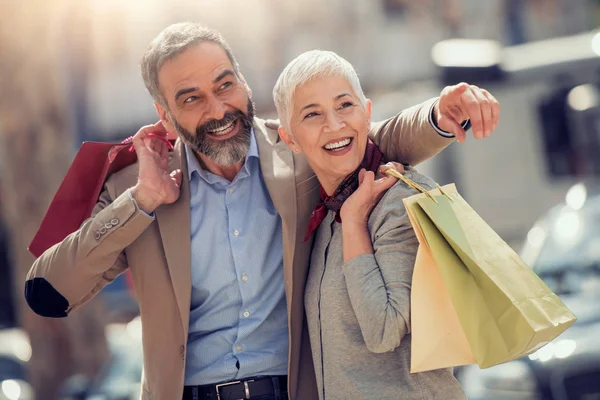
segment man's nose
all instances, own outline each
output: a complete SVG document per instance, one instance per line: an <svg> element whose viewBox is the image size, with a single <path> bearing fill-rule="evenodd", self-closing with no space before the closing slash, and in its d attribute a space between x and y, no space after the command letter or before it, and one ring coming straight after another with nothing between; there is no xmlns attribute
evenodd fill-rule
<svg viewBox="0 0 600 400"><path fill-rule="evenodd" d="M207 106L206 113L207 119L213 119L218 121L224 118L226 111L226 107L224 103L219 99L215 96L210 96L207 101Z"/></svg>

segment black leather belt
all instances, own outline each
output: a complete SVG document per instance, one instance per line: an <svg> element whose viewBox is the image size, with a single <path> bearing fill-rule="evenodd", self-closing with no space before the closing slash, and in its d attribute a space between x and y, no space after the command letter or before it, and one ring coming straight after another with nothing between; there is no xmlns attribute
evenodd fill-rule
<svg viewBox="0 0 600 400"><path fill-rule="evenodd" d="M287 376L265 376L216 384L196 386L184 386L183 400L229 400L252 399L261 396L275 395L276 391L284 395L287 391Z"/></svg>

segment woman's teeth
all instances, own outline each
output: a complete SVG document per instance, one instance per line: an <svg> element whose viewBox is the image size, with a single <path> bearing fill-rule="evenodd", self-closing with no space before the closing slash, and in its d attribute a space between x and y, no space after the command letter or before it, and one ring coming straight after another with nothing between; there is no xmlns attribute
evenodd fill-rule
<svg viewBox="0 0 600 400"><path fill-rule="evenodd" d="M339 150L347 146L351 143L351 138L348 138L343 140L336 142L326 144L324 147L327 150L332 150L334 151Z"/></svg>
<svg viewBox="0 0 600 400"><path fill-rule="evenodd" d="M217 136L222 136L231 133L235 124L236 120L235 120L222 127L215 130L213 130L207 131L211 134Z"/></svg>

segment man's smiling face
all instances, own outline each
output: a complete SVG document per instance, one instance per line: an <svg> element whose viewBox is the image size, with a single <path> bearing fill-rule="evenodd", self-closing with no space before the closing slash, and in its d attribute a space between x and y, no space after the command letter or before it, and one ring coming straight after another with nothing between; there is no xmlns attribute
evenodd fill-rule
<svg viewBox="0 0 600 400"><path fill-rule="evenodd" d="M208 157L217 164L225 166L236 164L244 159L249 149L254 108L250 97L251 93L246 83L241 76L236 75L232 64L225 51L219 44L209 41L204 41L188 49L166 62L159 71L158 80L161 92L167 103L168 109L156 103L157 109L162 120L167 122L169 130L175 130L192 149Z"/></svg>

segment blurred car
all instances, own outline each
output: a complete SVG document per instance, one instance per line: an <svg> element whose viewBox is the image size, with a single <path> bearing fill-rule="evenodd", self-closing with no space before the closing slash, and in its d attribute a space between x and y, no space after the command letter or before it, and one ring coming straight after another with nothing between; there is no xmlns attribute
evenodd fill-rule
<svg viewBox="0 0 600 400"><path fill-rule="evenodd" d="M68 379L63 388L61 398L65 400L138 400L140 395L143 358L141 332L141 319L137 317L127 324L120 323L108 324L105 331L107 343L109 347L110 357L98 375L91 380L81 375L76 375Z"/></svg>
<svg viewBox="0 0 600 400"><path fill-rule="evenodd" d="M570 189L566 197L566 202L553 208L540 219L529 232L522 254L523 258L563 301L578 318L577 322L558 338L527 357L483 370L474 365L458 368L456 374L470 400L587 400L600 399L600 194L590 195L585 185L577 184Z"/></svg>
<svg viewBox="0 0 600 400"><path fill-rule="evenodd" d="M0 329L0 400L29 400L33 399L33 390L26 377L26 364L29 360L31 356L31 348L26 334L20 329L13 328L9 329Z"/></svg>

